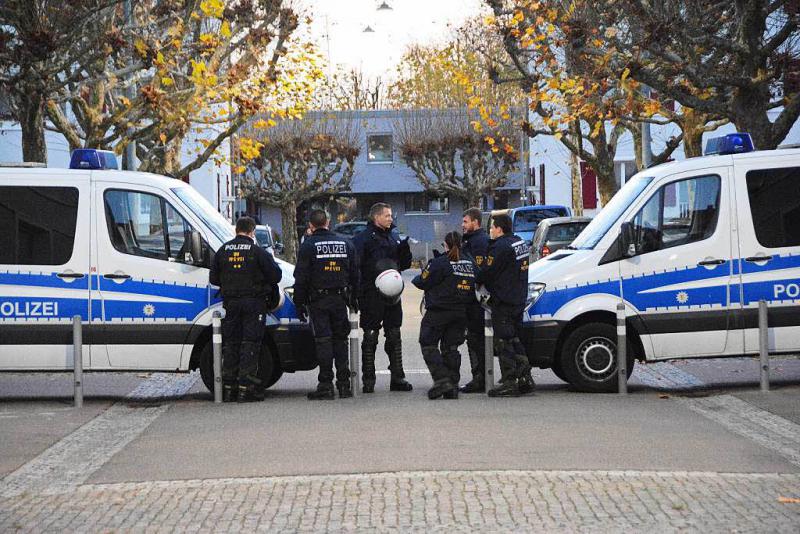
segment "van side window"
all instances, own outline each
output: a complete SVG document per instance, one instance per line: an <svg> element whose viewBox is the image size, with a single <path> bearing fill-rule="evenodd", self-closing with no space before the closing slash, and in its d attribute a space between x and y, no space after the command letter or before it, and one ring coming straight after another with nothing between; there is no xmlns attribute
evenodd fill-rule
<svg viewBox="0 0 800 534"><path fill-rule="evenodd" d="M764 247L772 248L800 246L800 196L797 192L800 185L800 167L757 170L747 172L746 178L750 208L757 240Z"/></svg>
<svg viewBox="0 0 800 534"><path fill-rule="evenodd" d="M0 264L31 265L66 265L72 256L75 237L79 195L78 189L73 187L56 187L0 186Z"/></svg>
<svg viewBox="0 0 800 534"><path fill-rule="evenodd" d="M104 194L107 225L112 244L119 251L126 254L158 259L167 259L166 241L164 230L164 220L161 199L155 195L139 192L119 190L109 190Z"/></svg>
<svg viewBox="0 0 800 534"><path fill-rule="evenodd" d="M667 184L656 192L634 218L633 224L636 238L637 253L642 254L703 240L712 236L716 228L719 210L721 180L718 176L713 175L687 179Z"/></svg>

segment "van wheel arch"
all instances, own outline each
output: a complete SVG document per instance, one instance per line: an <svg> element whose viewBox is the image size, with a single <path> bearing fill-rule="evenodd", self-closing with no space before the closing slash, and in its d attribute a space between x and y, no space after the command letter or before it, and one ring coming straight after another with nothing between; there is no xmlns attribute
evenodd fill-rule
<svg viewBox="0 0 800 534"><path fill-rule="evenodd" d="M208 377L208 369L201 369L202 361L207 355L207 351L211 351L212 331L212 327L208 326L201 333L195 342L190 359L189 368L190 371L200 369L203 380L207 388L213 392L213 377L209 382ZM271 364L269 367L269 376L261 376L265 389L270 387L276 383L281 377L283 373L278 356L277 348L269 333L266 331L262 343L262 349L261 358L267 357L271 358Z"/></svg>
<svg viewBox="0 0 800 534"><path fill-rule="evenodd" d="M583 325L596 322L609 324L616 327L616 316L614 313L605 311L591 311L580 315L572 319L564 328L559 336L556 347L554 358L560 358L566 340L573 331ZM645 352L638 326L628 321L628 332L632 334L630 341L634 348L634 352L633 356L636 361L645 361Z"/></svg>

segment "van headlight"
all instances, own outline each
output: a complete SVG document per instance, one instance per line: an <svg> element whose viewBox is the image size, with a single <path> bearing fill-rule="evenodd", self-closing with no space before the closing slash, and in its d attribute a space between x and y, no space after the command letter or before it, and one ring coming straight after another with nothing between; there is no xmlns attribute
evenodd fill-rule
<svg viewBox="0 0 800 534"><path fill-rule="evenodd" d="M525 311L526 312L535 305L545 290L546 284L542 283L538 283L534 282L528 284L528 290L526 302Z"/></svg>

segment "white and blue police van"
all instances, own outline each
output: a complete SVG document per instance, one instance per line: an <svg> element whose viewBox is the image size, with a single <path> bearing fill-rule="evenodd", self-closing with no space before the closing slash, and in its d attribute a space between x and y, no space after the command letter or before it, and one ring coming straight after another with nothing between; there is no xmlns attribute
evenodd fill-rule
<svg viewBox="0 0 800 534"><path fill-rule="evenodd" d="M627 182L568 248L533 263L529 270L529 301L523 319L523 338L531 363L551 370L581 391L610 391L616 387L616 306L625 303L628 340L628 377L636 359L648 362L684 358L727 357L758 354L758 302L764 299L768 303L769 349L772 353L800 353L800 149L754 151L749 134L734 134L708 141L707 156L660 165L640 172Z"/></svg>
<svg viewBox="0 0 800 534"><path fill-rule="evenodd" d="M200 369L205 386L213 388L211 314L222 306L216 287L208 285L209 267L215 250L234 236L232 225L193 188L182 181L148 173L119 171L114 153L87 149L74 151L69 169L12 167L0 167L0 371L53 371L73 369L72 318L77 315L83 319L84 367L92 371L185 371ZM284 372L313 369L318 365L308 325L299 321L290 297L294 266L277 259L284 274L280 286L286 296L281 307L268 316L260 363L261 376L267 386L274 384Z"/></svg>

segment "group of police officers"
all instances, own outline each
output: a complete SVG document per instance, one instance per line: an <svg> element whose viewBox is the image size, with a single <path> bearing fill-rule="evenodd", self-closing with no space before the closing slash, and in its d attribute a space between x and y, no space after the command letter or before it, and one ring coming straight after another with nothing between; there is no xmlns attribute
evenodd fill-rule
<svg viewBox="0 0 800 534"><path fill-rule="evenodd" d="M492 397L517 396L532 392L535 387L526 353L518 335L527 294L529 244L512 233L510 217L503 214L492 217L489 234L482 227L482 212L475 207L465 211L462 222L463 235L454 230L444 237L444 253L438 253L411 282L424 291L425 312L421 324L419 340L424 359L434 380L427 397L454 399L461 393L485 392L484 371L484 303L490 307L494 330L494 351L500 362L501 381L487 393ZM401 332L403 313L399 292L383 291L382 281L387 273L395 275L411 267L412 258L408 238L402 239L393 222L391 205L379 202L371 207L367 229L350 239L331 232L325 210L311 211L306 236L300 247L294 274L294 301L301 318L309 320L315 340L319 371L319 385L307 398L317 400L352 397L347 342L350 331L348 308L360 313L363 393L375 392L375 360L381 327L385 338L384 349L389 358L390 391L412 391L412 386L404 377ZM255 243L255 221L245 216L236 222L236 238L221 246L212 263L210 282L220 287L226 313L223 322L223 402L264 400L264 389L258 375L258 360L268 297L276 298L281 271L270 254ZM472 380L459 389L461 356L458 349L466 338L470 357ZM488 302L479 302L475 288L482 286L488 294Z"/></svg>

